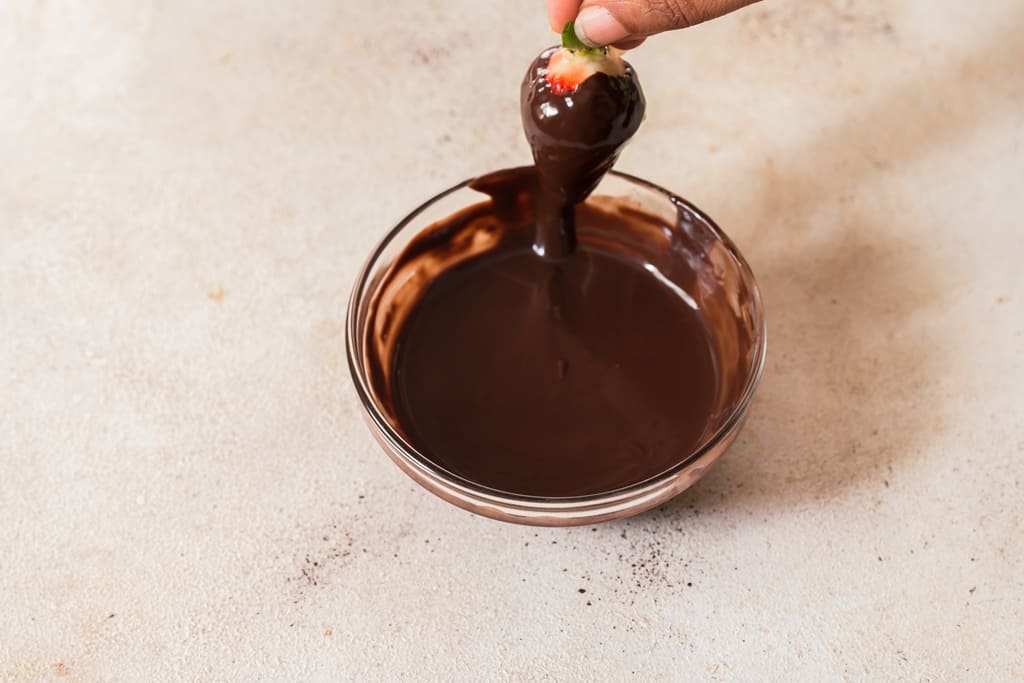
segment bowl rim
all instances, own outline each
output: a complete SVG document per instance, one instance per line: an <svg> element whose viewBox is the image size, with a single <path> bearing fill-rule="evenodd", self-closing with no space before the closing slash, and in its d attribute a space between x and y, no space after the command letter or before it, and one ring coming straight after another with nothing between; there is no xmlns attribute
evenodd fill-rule
<svg viewBox="0 0 1024 683"><path fill-rule="evenodd" d="M763 374L767 352L767 326L763 300L756 278L747 260L729 237L710 216L687 200L654 183L625 172L610 170L608 174L661 195L679 209L684 209L699 217L737 262L750 290L757 334L754 362L740 397L727 418L703 444L671 467L643 480L610 491L563 497L519 494L488 487L461 476L435 463L399 434L377 407L361 358L355 358L360 332L357 323L362 296L374 267L383 252L405 227L431 206L446 197L470 186L479 176L467 179L440 192L420 204L392 227L376 244L358 272L348 300L345 324L346 354L350 373L364 412L379 436L383 438L406 463L422 473L467 496L499 506L535 510L562 511L606 506L647 494L661 483L671 479L715 450L739 425L745 416Z"/></svg>

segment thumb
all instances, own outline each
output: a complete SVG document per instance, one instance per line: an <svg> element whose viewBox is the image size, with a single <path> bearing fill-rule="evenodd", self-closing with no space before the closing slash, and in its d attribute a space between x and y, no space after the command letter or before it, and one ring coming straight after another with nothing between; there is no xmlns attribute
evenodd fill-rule
<svg viewBox="0 0 1024 683"><path fill-rule="evenodd" d="M575 22L576 35L586 44L596 46L632 41L661 32L688 27L719 16L754 2L756 0L584 0Z"/></svg>

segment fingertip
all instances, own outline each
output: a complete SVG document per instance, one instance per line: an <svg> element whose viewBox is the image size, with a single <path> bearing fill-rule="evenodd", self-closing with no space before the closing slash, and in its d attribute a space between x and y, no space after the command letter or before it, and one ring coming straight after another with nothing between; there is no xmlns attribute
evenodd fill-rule
<svg viewBox="0 0 1024 683"><path fill-rule="evenodd" d="M631 33L624 28L619 20L603 7L597 6L592 6L584 9L578 15L575 22L575 31L580 40L589 46L598 47L631 40Z"/></svg>

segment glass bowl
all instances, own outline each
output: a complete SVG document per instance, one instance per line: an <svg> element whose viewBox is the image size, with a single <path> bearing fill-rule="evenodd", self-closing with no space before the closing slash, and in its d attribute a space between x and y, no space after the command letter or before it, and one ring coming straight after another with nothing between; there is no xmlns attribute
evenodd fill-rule
<svg viewBox="0 0 1024 683"><path fill-rule="evenodd" d="M383 449L403 471L434 494L466 510L502 521L545 526L564 526L590 524L633 515L663 503L695 483L725 452L738 435L763 369L766 351L766 327L761 297L752 270L728 237L705 214L684 199L639 178L613 171L604 178L587 202L606 209L642 212L658 218L663 227L654 239L664 242L658 251L659 269L676 265L693 271L685 295L695 303L713 331L712 338L720 393L701 443L692 452L680 453L676 464L656 476L613 491L574 497L540 497L503 492L475 483L438 465L407 440L375 388L369 361L373 309L392 265L416 236L437 222L470 206L486 206L492 199L470 187L470 179L436 195L404 218L380 240L359 274L349 301L346 325L346 347L350 371L370 430Z"/></svg>

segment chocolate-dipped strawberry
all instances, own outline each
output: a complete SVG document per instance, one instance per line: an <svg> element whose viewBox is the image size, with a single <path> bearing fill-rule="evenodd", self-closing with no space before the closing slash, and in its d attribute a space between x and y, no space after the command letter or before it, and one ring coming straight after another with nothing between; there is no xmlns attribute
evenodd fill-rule
<svg viewBox="0 0 1024 683"><path fill-rule="evenodd" d="M558 258L568 255L575 243L573 220L574 206L586 199L616 160L623 145L637 130L644 116L645 100L634 70L613 47L591 48L578 41L570 21L562 33L562 47L552 47L541 53L528 69L521 90L521 110L524 129L532 150L540 184L535 251L542 256Z"/></svg>

